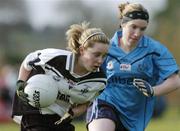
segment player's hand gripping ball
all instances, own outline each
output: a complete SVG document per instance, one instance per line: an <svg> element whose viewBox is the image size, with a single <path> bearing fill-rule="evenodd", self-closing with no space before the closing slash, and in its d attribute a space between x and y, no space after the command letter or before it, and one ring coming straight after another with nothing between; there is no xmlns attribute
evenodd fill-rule
<svg viewBox="0 0 180 131"><path fill-rule="evenodd" d="M29 101L27 97L28 97L28 93L27 95L24 91L24 89L27 83L25 81L19 80L18 80L16 84L16 92L19 98L20 100L21 98L21 100L24 104L28 104Z"/></svg>

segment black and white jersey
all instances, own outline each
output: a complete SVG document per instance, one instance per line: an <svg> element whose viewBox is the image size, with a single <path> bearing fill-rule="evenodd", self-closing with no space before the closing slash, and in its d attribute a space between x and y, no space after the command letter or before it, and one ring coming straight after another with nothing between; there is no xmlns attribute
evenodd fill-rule
<svg viewBox="0 0 180 131"><path fill-rule="evenodd" d="M98 93L104 89L106 83L106 79L105 75L101 69L99 69L95 72L90 72L82 76L77 75L73 72L75 59L75 55L72 52L64 50L56 49L45 49L43 50L38 50L28 55L23 62L23 64L24 68L30 71L32 71L32 75L39 73L44 74L48 74L57 77L58 81L59 89L57 99L55 103L50 106L46 108L38 109L31 107L19 107L19 105L14 105L13 110L13 114L39 113L46 114L58 114L62 117L67 110L68 110L71 105L78 104L82 104L92 100L96 97ZM18 100L16 95L15 99L14 104L19 104Z"/></svg>

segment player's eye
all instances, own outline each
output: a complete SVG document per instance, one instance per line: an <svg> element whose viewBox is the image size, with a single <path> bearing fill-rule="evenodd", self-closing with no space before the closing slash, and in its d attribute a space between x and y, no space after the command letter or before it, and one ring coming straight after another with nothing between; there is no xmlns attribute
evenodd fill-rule
<svg viewBox="0 0 180 131"><path fill-rule="evenodd" d="M105 58L107 55L107 53L105 53L101 55L103 56L101 57Z"/></svg>
<svg viewBox="0 0 180 131"><path fill-rule="evenodd" d="M135 25L132 25L131 28L135 30L138 29L141 31L145 31L146 29L146 27L139 27Z"/></svg>
<svg viewBox="0 0 180 131"><path fill-rule="evenodd" d="M136 25L132 25L132 29L137 29L137 26Z"/></svg>
<svg viewBox="0 0 180 131"><path fill-rule="evenodd" d="M146 27L143 27L139 29L142 31L145 31L146 29Z"/></svg>
<svg viewBox="0 0 180 131"><path fill-rule="evenodd" d="M98 57L102 54L98 53L94 53L95 58L96 57Z"/></svg>

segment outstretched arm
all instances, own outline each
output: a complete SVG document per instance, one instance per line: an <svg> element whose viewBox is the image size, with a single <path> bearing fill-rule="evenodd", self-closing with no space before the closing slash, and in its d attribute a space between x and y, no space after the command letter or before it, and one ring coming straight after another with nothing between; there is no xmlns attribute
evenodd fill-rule
<svg viewBox="0 0 180 131"><path fill-rule="evenodd" d="M180 88L180 79L178 74L174 74L172 75L161 84L153 87L154 91L154 94L155 96L164 95L173 91L179 88Z"/></svg>
<svg viewBox="0 0 180 131"><path fill-rule="evenodd" d="M162 83L153 87L146 81L141 79L134 79L133 84L133 85L139 89L139 91L141 91L144 95L149 97L156 96L164 95L173 91L179 88L180 88L180 79L178 74L173 74Z"/></svg>

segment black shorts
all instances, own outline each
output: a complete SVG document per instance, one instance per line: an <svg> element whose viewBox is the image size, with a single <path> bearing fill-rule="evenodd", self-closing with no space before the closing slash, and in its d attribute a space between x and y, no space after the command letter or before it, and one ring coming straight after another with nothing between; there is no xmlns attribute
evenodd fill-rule
<svg viewBox="0 0 180 131"><path fill-rule="evenodd" d="M92 121L94 120L92 119L106 118L111 120L114 121L114 122L116 126L116 131L128 131L123 125L117 116L118 116L117 114L118 112L114 106L102 100L95 100L92 105L88 108L86 119L87 125Z"/></svg>
<svg viewBox="0 0 180 131"><path fill-rule="evenodd" d="M53 124L61 118L57 115L44 115L38 114L34 114L32 115L23 115L21 125L21 131L75 131L75 127L71 124L71 121L61 124L57 125Z"/></svg>

